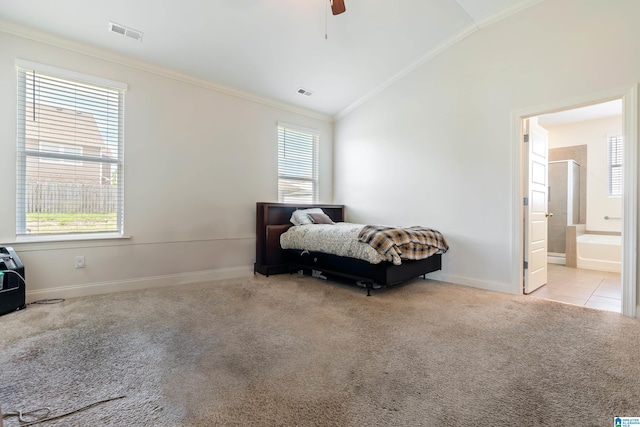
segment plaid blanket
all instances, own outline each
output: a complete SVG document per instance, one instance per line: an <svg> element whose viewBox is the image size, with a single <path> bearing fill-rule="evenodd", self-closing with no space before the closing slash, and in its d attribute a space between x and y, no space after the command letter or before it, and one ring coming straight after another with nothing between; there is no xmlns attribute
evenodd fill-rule
<svg viewBox="0 0 640 427"><path fill-rule="evenodd" d="M390 251L394 250L402 259L415 260L424 259L437 253L445 253L449 248L444 238L440 232L427 228L421 227L397 228L391 227L366 225L360 232L358 238L360 242L367 243L382 255L386 255Z"/></svg>

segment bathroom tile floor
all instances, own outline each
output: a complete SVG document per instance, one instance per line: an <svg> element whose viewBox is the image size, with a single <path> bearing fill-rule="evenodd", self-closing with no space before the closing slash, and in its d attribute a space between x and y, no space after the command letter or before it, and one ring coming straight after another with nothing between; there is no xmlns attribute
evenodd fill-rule
<svg viewBox="0 0 640 427"><path fill-rule="evenodd" d="M603 310L621 313L621 273L615 273L582 269L578 269L556 264L548 264L548 283L530 294L530 296Z"/></svg>

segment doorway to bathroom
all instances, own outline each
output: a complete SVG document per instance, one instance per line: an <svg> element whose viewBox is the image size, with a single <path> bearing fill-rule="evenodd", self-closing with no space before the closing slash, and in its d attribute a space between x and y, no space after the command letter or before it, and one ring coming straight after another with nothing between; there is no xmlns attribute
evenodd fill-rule
<svg viewBox="0 0 640 427"><path fill-rule="evenodd" d="M516 178L514 216L520 220L514 224L514 291L563 302L618 312L634 318L636 314L636 260L634 254L637 237L637 136L638 86L634 85L598 95L514 112L514 138L520 142L514 154L514 178ZM531 160L532 149L539 153L542 145L546 148L542 157ZM530 124L539 125L543 133L530 129ZM546 182L549 176L555 183Z"/></svg>
<svg viewBox="0 0 640 427"><path fill-rule="evenodd" d="M623 139L622 98L578 108L536 116L537 125L544 129L547 141L547 259L547 280L545 285L528 294L532 296L609 311L621 312L622 286L621 276L622 256L622 191Z"/></svg>

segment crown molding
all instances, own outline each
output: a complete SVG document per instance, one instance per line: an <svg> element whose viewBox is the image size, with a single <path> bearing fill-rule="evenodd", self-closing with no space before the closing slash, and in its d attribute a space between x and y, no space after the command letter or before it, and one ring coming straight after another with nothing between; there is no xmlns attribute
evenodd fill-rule
<svg viewBox="0 0 640 427"><path fill-rule="evenodd" d="M174 70L156 65L104 49L92 46L18 24L0 18L0 31L12 35L46 44L127 67L147 72L217 92L263 105L298 114L326 122L332 123L334 119L330 116L252 93L199 78Z"/></svg>
<svg viewBox="0 0 640 427"><path fill-rule="evenodd" d="M544 1L545 0L525 0L517 4L492 15L482 20L476 22L476 25L480 28L484 28L489 26L510 16L518 13L535 5Z"/></svg>
<svg viewBox="0 0 640 427"><path fill-rule="evenodd" d="M396 82L409 74L441 53L453 46L479 29L476 24L472 24L454 36L442 43L422 57L405 68L387 80L334 116L336 121L341 119L354 110Z"/></svg>
<svg viewBox="0 0 640 427"><path fill-rule="evenodd" d="M479 30L487 27L506 18L541 2L545 0L526 0L520 3L468 26L436 47L414 62L381 84L376 87L371 91L357 100L334 116L336 121L341 119L397 81L406 76L432 59L455 45L467 37Z"/></svg>

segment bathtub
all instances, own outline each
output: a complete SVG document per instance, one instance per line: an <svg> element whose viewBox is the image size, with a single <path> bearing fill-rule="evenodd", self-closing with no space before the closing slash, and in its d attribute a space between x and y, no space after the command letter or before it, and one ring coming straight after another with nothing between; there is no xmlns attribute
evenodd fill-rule
<svg viewBox="0 0 640 427"><path fill-rule="evenodd" d="M577 261L577 268L614 272L621 272L621 255L622 237L609 235L584 234L576 237Z"/></svg>

